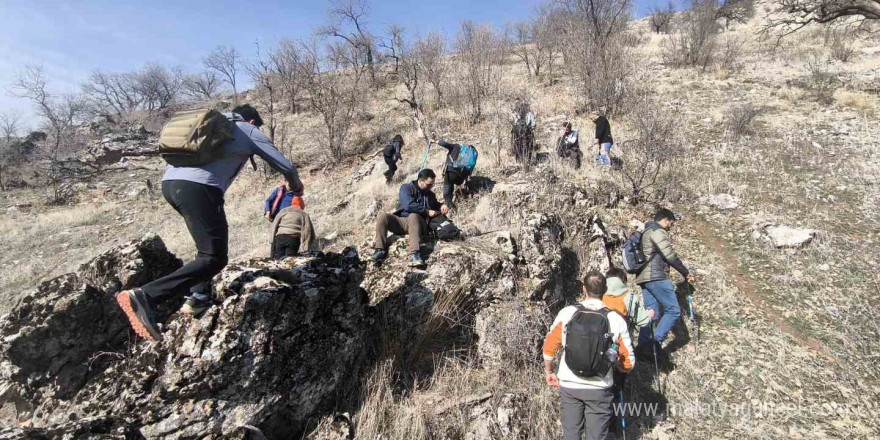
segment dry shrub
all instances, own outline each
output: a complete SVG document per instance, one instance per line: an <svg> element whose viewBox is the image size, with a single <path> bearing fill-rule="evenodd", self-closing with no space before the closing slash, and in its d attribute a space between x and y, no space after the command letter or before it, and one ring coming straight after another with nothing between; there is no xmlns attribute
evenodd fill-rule
<svg viewBox="0 0 880 440"><path fill-rule="evenodd" d="M372 440L380 438L399 439L408 439L427 438L427 427L424 416L424 412L416 406L409 395L397 397L394 388L394 384L398 376L393 367L393 362L389 360L379 364L368 376L362 398L362 406L354 420L356 425L356 434L355 438Z"/></svg>
<svg viewBox="0 0 880 440"><path fill-rule="evenodd" d="M735 36L727 35L722 38L717 46L717 52L715 55L715 65L718 76L722 79L726 78L732 73L740 70L741 64L743 41Z"/></svg>
<svg viewBox="0 0 880 440"><path fill-rule="evenodd" d="M725 129L730 137L734 140L737 140L744 134L754 133L753 124L754 119L761 113L763 109L756 107L752 104L748 103L732 105L727 108L725 112L724 123Z"/></svg>
<svg viewBox="0 0 880 440"><path fill-rule="evenodd" d="M829 28L825 34L825 45L829 48L831 59L843 62L851 61L855 56L857 52L854 45L856 37L855 32L847 28Z"/></svg>
<svg viewBox="0 0 880 440"><path fill-rule="evenodd" d="M716 19L714 2L710 0L701 0L694 3L691 9L683 13L678 27L679 31L665 38L662 45L663 53L663 60L665 64L676 67L695 67L705 70L715 59L717 47L717 35L719 28Z"/></svg>
<svg viewBox="0 0 880 440"><path fill-rule="evenodd" d="M838 91L834 96L835 101L838 105L855 109L862 113L869 115L874 115L875 109L869 96L864 93L845 91Z"/></svg>
<svg viewBox="0 0 880 440"><path fill-rule="evenodd" d="M830 68L829 63L817 56L814 56L804 64L807 70L806 81L806 87L816 101L827 105L833 103L834 97L834 93L839 87L841 82L837 74Z"/></svg>

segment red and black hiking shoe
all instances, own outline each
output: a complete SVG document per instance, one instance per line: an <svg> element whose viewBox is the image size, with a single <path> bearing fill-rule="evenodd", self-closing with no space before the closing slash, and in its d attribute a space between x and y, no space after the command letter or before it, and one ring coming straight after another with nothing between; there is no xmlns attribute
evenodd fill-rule
<svg viewBox="0 0 880 440"><path fill-rule="evenodd" d="M157 341L163 339L154 320L151 306L147 297L140 289L135 289L118 292L115 299L127 317L133 330L140 336L145 339L152 341Z"/></svg>

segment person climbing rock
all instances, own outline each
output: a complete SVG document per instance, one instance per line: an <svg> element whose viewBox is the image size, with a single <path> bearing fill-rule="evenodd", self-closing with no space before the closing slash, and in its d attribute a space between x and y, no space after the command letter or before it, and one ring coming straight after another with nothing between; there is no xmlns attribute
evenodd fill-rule
<svg viewBox="0 0 880 440"><path fill-rule="evenodd" d="M443 203L450 208L455 208L454 195L454 190L455 186L464 184L474 171L478 155L477 151L472 145L449 143L443 140L431 140L448 151L446 156L444 176L443 195Z"/></svg>
<svg viewBox="0 0 880 440"><path fill-rule="evenodd" d="M581 165L582 154L579 145L578 131L572 129L572 122L565 122L563 125L563 134L557 141L557 155L565 161L570 161L575 169L579 169Z"/></svg>
<svg viewBox="0 0 880 440"><path fill-rule="evenodd" d="M595 123L595 138L598 148L598 153L596 157L597 164L607 167L611 166L610 151L613 145L613 139L611 135L611 131L609 122L606 117L597 111L594 111L589 114L589 118Z"/></svg>
<svg viewBox="0 0 880 440"><path fill-rule="evenodd" d="M679 319L681 312L674 285L669 276L669 266L673 267L690 283L694 282L693 276L674 250L668 231L675 225L675 214L669 209L661 208L654 214L654 221L646 224L641 240L641 246L648 262L637 275L635 281L642 289L645 308L655 312L653 320L658 321L652 335L652 326L642 327L639 336L639 357L650 358L654 352L661 353L662 344L675 323Z"/></svg>
<svg viewBox="0 0 880 440"><path fill-rule="evenodd" d="M156 302L180 296L188 289L190 293L180 310L183 314L198 315L212 304L210 280L226 266L228 259L228 225L224 209L224 194L249 159L256 154L284 176L293 194L301 196L305 191L295 166L277 150L272 142L258 130L263 123L257 109L245 103L224 116L230 121L228 135L222 143L222 155L201 165L181 166L167 165L162 181L162 192L165 199L183 218L197 249L196 258L172 273L137 288L116 293L116 299L137 335L149 340L157 340L162 337L154 315Z"/></svg>
<svg viewBox="0 0 880 440"><path fill-rule="evenodd" d="M300 248L307 250L314 250L316 236L313 225L309 216L305 211L305 204L302 197L297 196L292 199L291 206L281 210L275 218L272 227L272 234L271 257L277 260L298 255Z"/></svg>
<svg viewBox="0 0 880 440"><path fill-rule="evenodd" d="M286 178L282 177L278 187L274 189L267 198L264 204L264 215L267 220L271 222L280 211L290 206L295 195L291 190L287 181Z"/></svg>
<svg viewBox="0 0 880 440"><path fill-rule="evenodd" d="M650 324L655 312L644 307L641 300L638 295L632 294L627 286L627 273L623 269L617 268L611 268L606 273L607 291L603 297L602 300L606 307L616 312L626 319L630 328L635 327L640 328Z"/></svg>
<svg viewBox="0 0 880 440"><path fill-rule="evenodd" d="M384 147L383 153L384 161L388 166L388 170L383 174L386 178L386 184L390 185L397 170L397 163L401 158L401 150L404 145L404 141L401 135L397 133L394 137L391 142Z"/></svg>
<svg viewBox="0 0 880 440"><path fill-rule="evenodd" d="M559 389L562 407L563 438L567 440L581 440L585 432L588 439L608 439L613 413L614 386L613 379L614 371L630 372L635 364L631 341L625 319L603 306L602 298L607 289L606 278L598 271L590 271L583 280L585 298L577 304L563 308L556 317L543 343L543 352L545 380L549 386ZM560 347L564 347L564 353L559 362L558 373L553 372L553 361ZM589 350L600 346L600 350Z"/></svg>
<svg viewBox="0 0 880 440"><path fill-rule="evenodd" d="M416 180L402 185L399 191L399 209L393 213L382 213L377 216L374 246L375 252L370 258L379 265L387 258L388 242L388 232L403 236L408 235L408 243L407 250L411 256L411 267L424 267L426 264L421 255L420 250L422 238L427 231L427 224L430 219L439 215L446 215L449 211L448 206L437 201L436 197L432 190L436 176L432 169L424 169L419 172Z"/></svg>

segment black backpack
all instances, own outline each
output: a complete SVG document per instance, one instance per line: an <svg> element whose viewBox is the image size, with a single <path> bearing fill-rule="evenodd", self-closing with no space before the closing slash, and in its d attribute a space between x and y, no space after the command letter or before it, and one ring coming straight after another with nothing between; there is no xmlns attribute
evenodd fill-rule
<svg viewBox="0 0 880 440"><path fill-rule="evenodd" d="M442 240L453 240L460 237L460 229L455 226L445 215L440 214L430 219L429 228L436 238Z"/></svg>
<svg viewBox="0 0 880 440"><path fill-rule="evenodd" d="M586 378L606 375L611 367L611 363L605 355L612 342L612 335L610 331L609 321L607 317L610 310L604 307L599 310L589 310L581 304L576 304L577 309L566 327L566 343L564 355L566 364L573 373L580 377Z"/></svg>

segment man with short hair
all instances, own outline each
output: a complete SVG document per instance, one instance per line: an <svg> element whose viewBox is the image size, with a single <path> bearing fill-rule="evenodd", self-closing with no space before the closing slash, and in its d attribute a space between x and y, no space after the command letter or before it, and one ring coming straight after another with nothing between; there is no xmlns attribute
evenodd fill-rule
<svg viewBox="0 0 880 440"><path fill-rule="evenodd" d="M642 288L644 307L655 312L653 320L658 321L652 337L652 325L642 327L639 336L639 356L643 358L652 356L655 348L659 354L663 342L679 317L681 313L674 285L669 276L669 266L673 267L689 282L694 282L694 278L675 251L668 233L675 223L675 214L669 209L661 208L654 214L654 221L646 224L641 240L641 245L648 262L637 276L635 282Z"/></svg>
<svg viewBox="0 0 880 440"><path fill-rule="evenodd" d="M191 294L179 311L184 314L199 315L212 304L210 284L211 279L225 267L228 261L228 225L224 209L224 193L247 162L255 154L261 157L274 169L284 175L294 195L302 195L304 190L295 166L279 152L268 138L258 130L263 123L257 110L248 104L235 107L226 117L233 121L231 134L233 138L223 144L223 156L205 165L182 167L167 165L162 182L163 197L183 218L198 250L197 257L174 272L140 287L117 293L116 299L137 335L149 340L161 340L161 334L155 321L155 303L181 294L188 289Z"/></svg>
<svg viewBox="0 0 880 440"><path fill-rule="evenodd" d="M563 440L581 440L585 432L588 440L608 438L613 414L614 385L613 378L614 371L627 372L631 371L635 364L631 342L626 322L624 318L604 307L602 298L607 289L606 278L598 271L590 271L583 280L585 299L575 305L563 308L558 314L544 341L543 348L545 379L546 383L560 391L562 410ZM588 377L579 376L569 366L569 355L589 348L568 343L571 333L570 325L574 319L583 319L584 315L576 317L576 314L597 314L597 312L606 316L611 343L617 345L616 352L613 352L614 345L600 356L613 356L615 360L604 374ZM558 374L554 374L552 368L553 360L560 347L564 347L564 353L559 362Z"/></svg>
<svg viewBox="0 0 880 440"><path fill-rule="evenodd" d="M389 231L398 235L408 235L408 242L407 251L411 254L411 267L422 267L426 265L420 254L420 247L423 235L426 230L429 219L449 212L447 205L438 202L432 190L436 176L432 169L423 169L418 173L417 180L401 185L399 192L399 209L392 214L382 213L377 217L374 247L376 251L371 258L375 262L381 264L387 256L388 242L387 237Z"/></svg>
<svg viewBox="0 0 880 440"><path fill-rule="evenodd" d="M607 167L611 166L610 151L613 145L613 140L611 133L610 124L606 117L597 111L590 112L589 118L595 123L595 138L598 147L597 162L600 165Z"/></svg>

